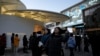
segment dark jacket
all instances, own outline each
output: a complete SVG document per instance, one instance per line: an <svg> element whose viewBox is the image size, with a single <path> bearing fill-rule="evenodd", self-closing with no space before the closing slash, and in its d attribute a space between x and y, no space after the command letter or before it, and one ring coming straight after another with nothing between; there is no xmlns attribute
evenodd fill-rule
<svg viewBox="0 0 100 56"><path fill-rule="evenodd" d="M43 44L44 45L45 45L50 36L50 34L45 34L47 35L43 35L41 39L41 41Z"/></svg>
<svg viewBox="0 0 100 56"><path fill-rule="evenodd" d="M81 39L82 41L81 36L76 35L75 37L76 43L76 45L80 45L81 43Z"/></svg>
<svg viewBox="0 0 100 56"><path fill-rule="evenodd" d="M11 38L11 42L13 45L14 41L14 36L12 36Z"/></svg>
<svg viewBox="0 0 100 56"><path fill-rule="evenodd" d="M6 45L6 36L0 36L0 47L4 47L5 49Z"/></svg>
<svg viewBox="0 0 100 56"><path fill-rule="evenodd" d="M23 40L23 46L28 46L28 42L27 38L24 37Z"/></svg>
<svg viewBox="0 0 100 56"><path fill-rule="evenodd" d="M37 36L33 36L31 39L31 45L32 49L36 49L40 47L38 47L39 41L40 41L42 36L36 37Z"/></svg>
<svg viewBox="0 0 100 56"><path fill-rule="evenodd" d="M84 36L84 44L85 46L89 46L89 40L87 36Z"/></svg>
<svg viewBox="0 0 100 56"><path fill-rule="evenodd" d="M61 51L62 47L61 44L62 40L62 36L58 35L60 36L51 36L48 41L47 43L48 51L48 56L61 56Z"/></svg>
<svg viewBox="0 0 100 56"><path fill-rule="evenodd" d="M33 56L37 55L35 56L41 56L42 50L41 52L41 47L38 46L39 42L40 41L42 36L37 36L39 37L33 36L31 43L32 41L31 45L32 43L32 53L34 53Z"/></svg>

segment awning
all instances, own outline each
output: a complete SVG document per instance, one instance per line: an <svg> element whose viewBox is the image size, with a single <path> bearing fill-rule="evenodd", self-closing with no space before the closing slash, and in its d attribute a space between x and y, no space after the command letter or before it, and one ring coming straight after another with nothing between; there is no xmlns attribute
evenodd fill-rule
<svg viewBox="0 0 100 56"><path fill-rule="evenodd" d="M3 12L3 14L10 15L12 15L22 17L29 19L32 19L40 21L45 23L50 22L62 22L68 20L70 18L67 16L59 13L48 11L40 10L36 10L32 9L32 10L27 9L25 10L10 10Z"/></svg>

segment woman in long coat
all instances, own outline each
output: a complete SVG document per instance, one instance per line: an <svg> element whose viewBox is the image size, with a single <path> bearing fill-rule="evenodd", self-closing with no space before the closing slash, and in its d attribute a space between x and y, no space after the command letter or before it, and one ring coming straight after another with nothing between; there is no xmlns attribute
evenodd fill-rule
<svg viewBox="0 0 100 56"><path fill-rule="evenodd" d="M56 27L53 34L52 34L47 43L48 51L48 56L61 56L62 46L61 45L63 36L62 38L61 33L61 29L58 27Z"/></svg>
<svg viewBox="0 0 100 56"><path fill-rule="evenodd" d="M23 51L24 53L28 53L27 50L28 46L28 42L27 37L28 36L24 35L23 40Z"/></svg>

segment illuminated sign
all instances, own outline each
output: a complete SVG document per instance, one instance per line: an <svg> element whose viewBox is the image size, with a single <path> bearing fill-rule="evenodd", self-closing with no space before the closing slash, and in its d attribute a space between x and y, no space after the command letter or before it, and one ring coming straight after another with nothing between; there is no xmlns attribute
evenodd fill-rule
<svg viewBox="0 0 100 56"><path fill-rule="evenodd" d="M99 3L99 0L92 0L88 1L85 1L89 3L84 3L71 9L66 12L66 15L71 17L74 18L79 17L80 14L82 14L82 10L88 7L97 3Z"/></svg>
<svg viewBox="0 0 100 56"><path fill-rule="evenodd" d="M90 5L94 5L98 0L91 0L87 3Z"/></svg>

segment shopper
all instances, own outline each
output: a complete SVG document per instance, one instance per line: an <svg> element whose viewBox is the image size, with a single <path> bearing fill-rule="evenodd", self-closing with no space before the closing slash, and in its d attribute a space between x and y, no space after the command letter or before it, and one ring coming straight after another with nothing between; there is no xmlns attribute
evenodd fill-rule
<svg viewBox="0 0 100 56"><path fill-rule="evenodd" d="M19 38L17 33L14 38L14 54L17 55L19 44L20 39Z"/></svg>
<svg viewBox="0 0 100 56"><path fill-rule="evenodd" d="M79 53L81 50L81 46L82 40L80 35L79 34L78 32L76 36L75 35L76 45L75 50L78 50Z"/></svg>
<svg viewBox="0 0 100 56"><path fill-rule="evenodd" d="M3 55L4 55L6 46L6 34L4 32L1 37L0 35L0 56Z"/></svg>
<svg viewBox="0 0 100 56"><path fill-rule="evenodd" d="M84 52L89 52L89 39L87 35L85 33L84 35Z"/></svg>
<svg viewBox="0 0 100 56"><path fill-rule="evenodd" d="M65 49L68 49L68 44L66 42L68 41L70 33L67 31L65 33L65 41L64 41L66 44Z"/></svg>
<svg viewBox="0 0 100 56"><path fill-rule="evenodd" d="M27 48L28 50L28 42L27 37L28 36L24 35L23 40L23 51L24 53L28 53Z"/></svg>
<svg viewBox="0 0 100 56"><path fill-rule="evenodd" d="M75 38L74 38L72 33L70 33L70 36L67 43L68 43L68 45L70 52L70 56L74 56L74 49L76 45L76 43Z"/></svg>
<svg viewBox="0 0 100 56"><path fill-rule="evenodd" d="M50 29L44 29L44 34L41 39L41 41L43 44L43 50L44 48L43 52L47 52L45 53L48 54L48 50L47 49L46 44L51 34L50 31Z"/></svg>
<svg viewBox="0 0 100 56"><path fill-rule="evenodd" d="M41 41L41 35L42 37L41 32L36 32L38 33L34 32L33 31L33 35L31 39L31 46L32 52L32 56L41 56L41 51L39 45L38 47L39 44L40 39Z"/></svg>
<svg viewBox="0 0 100 56"><path fill-rule="evenodd" d="M46 44L48 48L48 56L61 56L62 50L62 46L61 45L63 36L62 38L61 33L62 30L58 27L57 26L54 30L53 34L51 36Z"/></svg>
<svg viewBox="0 0 100 56"><path fill-rule="evenodd" d="M34 33L30 35L29 42L29 50L31 50L33 44L32 43L33 36L35 32Z"/></svg>
<svg viewBox="0 0 100 56"><path fill-rule="evenodd" d="M12 33L11 40L11 44L12 52L14 52L14 35L16 34Z"/></svg>

